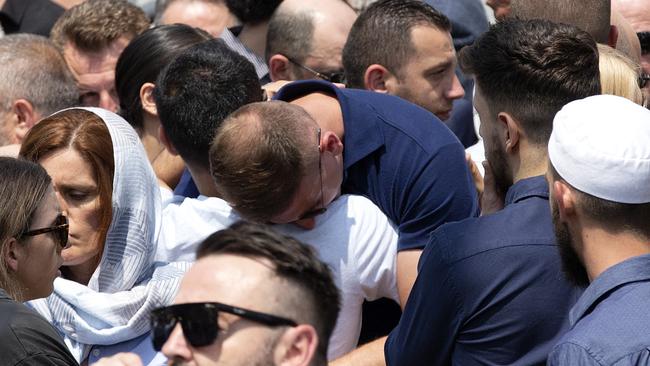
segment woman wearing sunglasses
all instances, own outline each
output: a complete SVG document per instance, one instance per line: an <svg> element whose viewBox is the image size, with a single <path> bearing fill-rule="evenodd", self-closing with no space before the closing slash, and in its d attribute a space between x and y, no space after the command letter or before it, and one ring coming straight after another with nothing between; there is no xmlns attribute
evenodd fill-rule
<svg viewBox="0 0 650 366"><path fill-rule="evenodd" d="M54 328L44 319L20 302L45 297L52 293L54 280L57 276L62 263L61 252L67 245L68 233L67 219L61 213L51 184L51 180L44 169L36 164L11 158L0 158L0 243L0 340L0 353L3 365L77 365Z"/></svg>
<svg viewBox="0 0 650 366"><path fill-rule="evenodd" d="M62 278L55 280L53 294L46 299L31 302L35 309L58 328L75 358L80 362L93 360L120 351L138 351L146 361L153 361L155 354L148 339L150 310L171 302L184 272L190 265L186 263L160 264L153 261L156 241L160 228L161 203L156 179L137 134L120 116L99 108L75 108L59 112L44 119L29 132L22 145L20 155L24 158L40 164L50 175L62 209L70 222L69 247L63 250Z"/></svg>

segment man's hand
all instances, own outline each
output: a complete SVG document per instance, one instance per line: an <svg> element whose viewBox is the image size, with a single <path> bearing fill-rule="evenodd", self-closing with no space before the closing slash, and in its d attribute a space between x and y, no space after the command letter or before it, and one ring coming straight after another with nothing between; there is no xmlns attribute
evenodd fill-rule
<svg viewBox="0 0 650 366"><path fill-rule="evenodd" d="M479 198L483 195L484 189L484 179L477 165L473 160L470 154L466 152L466 163L470 172L472 176L477 194Z"/></svg>
<svg viewBox="0 0 650 366"><path fill-rule="evenodd" d="M484 187L483 192L479 197L481 210L481 216L496 212L504 208L505 202L505 194L496 184L493 171L488 161L483 161L483 166L485 170L485 174L483 180Z"/></svg>
<svg viewBox="0 0 650 366"><path fill-rule="evenodd" d="M90 366L143 366L139 356L133 353L120 353L111 357L103 358L96 362Z"/></svg>
<svg viewBox="0 0 650 366"><path fill-rule="evenodd" d="M490 6L494 11L495 18L498 20L501 20L508 16L510 12L510 6L511 0L487 0L486 2L488 6Z"/></svg>

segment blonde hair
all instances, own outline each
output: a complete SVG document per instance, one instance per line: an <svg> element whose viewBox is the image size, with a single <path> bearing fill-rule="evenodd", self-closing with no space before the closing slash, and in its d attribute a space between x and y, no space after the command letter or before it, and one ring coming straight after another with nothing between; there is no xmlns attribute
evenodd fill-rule
<svg viewBox="0 0 650 366"><path fill-rule="evenodd" d="M602 44L598 44L599 58L599 64L602 94L607 94L620 96L628 99L640 105L644 105L644 99L642 91L639 86L640 66L630 59L623 53L611 47Z"/></svg>

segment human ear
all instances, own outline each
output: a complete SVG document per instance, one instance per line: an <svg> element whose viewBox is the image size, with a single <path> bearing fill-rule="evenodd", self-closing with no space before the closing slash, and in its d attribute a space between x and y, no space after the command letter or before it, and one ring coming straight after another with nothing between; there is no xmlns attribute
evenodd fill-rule
<svg viewBox="0 0 650 366"><path fill-rule="evenodd" d="M518 121L514 118L507 112L500 112L497 116L497 121L503 132L503 142L505 147L505 151L509 153L513 153L516 149L518 145L521 135L521 130Z"/></svg>
<svg viewBox="0 0 650 366"><path fill-rule="evenodd" d="M147 82L142 85L140 91L140 97L142 109L146 112L152 115L157 117L157 110L154 99L153 95L153 91L155 87L155 84Z"/></svg>
<svg viewBox="0 0 650 366"><path fill-rule="evenodd" d="M18 240L12 237L13 238L8 238L2 248L2 260L4 260L8 268L9 269L14 272L18 272L20 265L23 250Z"/></svg>
<svg viewBox="0 0 650 366"><path fill-rule="evenodd" d="M559 214L559 218L561 222L567 222L571 216L575 215L575 196L573 191L563 182L559 180L557 180L552 183L552 187L553 191L552 198L555 202Z"/></svg>
<svg viewBox="0 0 650 366"><path fill-rule="evenodd" d="M366 70L364 74L364 86L366 90L370 90L375 92L384 93L388 93L389 89L387 83L387 79L391 78L391 73L383 66L378 64L374 64L369 66Z"/></svg>
<svg viewBox="0 0 650 366"><path fill-rule="evenodd" d="M20 143L29 130L35 125L39 118L39 116L34 110L32 103L25 99L17 99L12 103L12 107L11 111L14 115L16 119L16 125L15 136Z"/></svg>
<svg viewBox="0 0 650 366"><path fill-rule="evenodd" d="M322 151L328 151L334 155L338 155L342 154L343 150L343 143L335 133L331 131L326 131L323 135L321 139L321 147Z"/></svg>
<svg viewBox="0 0 650 366"><path fill-rule="evenodd" d="M285 80L291 80L290 66L290 62L286 56L279 54L275 54L270 57L268 62L269 68L269 75L272 81Z"/></svg>
<svg viewBox="0 0 650 366"><path fill-rule="evenodd" d="M312 360L316 357L316 353L319 342L317 332L313 326L306 324L302 324L291 328L284 332L279 341L274 353L275 364L283 366L307 366L312 364Z"/></svg>

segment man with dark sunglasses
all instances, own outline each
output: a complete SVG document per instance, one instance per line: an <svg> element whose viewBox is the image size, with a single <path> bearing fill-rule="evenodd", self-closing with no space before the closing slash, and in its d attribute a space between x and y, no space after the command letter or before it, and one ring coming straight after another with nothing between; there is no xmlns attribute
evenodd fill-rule
<svg viewBox="0 0 650 366"><path fill-rule="evenodd" d="M643 81L642 88L646 97L646 102L650 95L650 83L647 82L650 76L650 2L646 0L613 0L612 4L630 24L639 38L641 50L641 56L640 65L642 69L642 74L640 79Z"/></svg>
<svg viewBox="0 0 650 366"><path fill-rule="evenodd" d="M197 261L184 278L174 305L153 310L151 320L154 346L168 357L170 366L190 364L200 366L223 364L235 366L268 365L326 365L328 341L335 324L340 306L340 297L329 267L318 259L314 250L290 237L281 235L264 225L239 222L227 229L215 233L206 239L198 249ZM94 366L122 365L138 365L137 356L122 354L114 358L102 360Z"/></svg>
<svg viewBox="0 0 650 366"><path fill-rule="evenodd" d="M336 83L344 83L344 77L341 57L342 49L352 25L356 18L356 13L348 4L339 0L284 0L270 19L266 45L265 55L269 68L269 74L272 81L287 80L320 79Z"/></svg>

